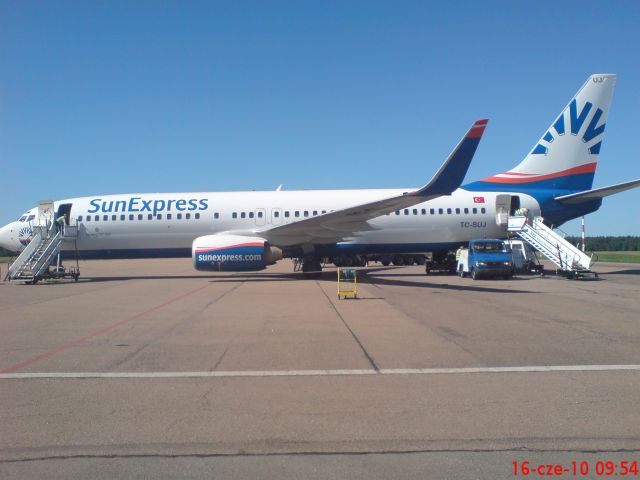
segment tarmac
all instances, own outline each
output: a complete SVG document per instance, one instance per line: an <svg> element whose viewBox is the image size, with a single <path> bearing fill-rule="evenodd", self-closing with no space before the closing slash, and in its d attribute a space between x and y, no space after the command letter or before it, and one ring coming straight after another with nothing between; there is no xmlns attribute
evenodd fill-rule
<svg viewBox="0 0 640 480"><path fill-rule="evenodd" d="M0 478L30 478L526 478L519 469L523 461L532 466L555 463L570 469L554 478L603 478L596 473L596 462L640 461L640 265L597 263L598 278L580 280L522 275L510 280L476 280L441 274L425 275L423 267L371 267L359 269L358 300L338 300L335 268L327 268L320 279L304 279L287 260L255 274L194 272L190 259L82 261L80 282L64 281L31 285L0 283ZM587 462L589 474L573 475L571 462Z"/></svg>

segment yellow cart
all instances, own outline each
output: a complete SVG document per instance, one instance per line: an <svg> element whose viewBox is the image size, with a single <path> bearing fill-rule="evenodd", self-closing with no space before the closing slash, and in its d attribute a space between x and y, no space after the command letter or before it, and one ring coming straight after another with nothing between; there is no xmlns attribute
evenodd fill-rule
<svg viewBox="0 0 640 480"><path fill-rule="evenodd" d="M357 272L355 268L338 268L338 299L343 299L350 298L357 299Z"/></svg>

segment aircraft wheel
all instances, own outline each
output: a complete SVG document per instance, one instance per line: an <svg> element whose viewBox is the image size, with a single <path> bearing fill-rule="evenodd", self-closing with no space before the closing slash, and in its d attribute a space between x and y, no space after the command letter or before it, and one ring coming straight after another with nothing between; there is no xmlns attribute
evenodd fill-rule
<svg viewBox="0 0 640 480"><path fill-rule="evenodd" d="M395 266L403 266L404 264L404 260L402 256L397 255L393 257L392 262Z"/></svg>

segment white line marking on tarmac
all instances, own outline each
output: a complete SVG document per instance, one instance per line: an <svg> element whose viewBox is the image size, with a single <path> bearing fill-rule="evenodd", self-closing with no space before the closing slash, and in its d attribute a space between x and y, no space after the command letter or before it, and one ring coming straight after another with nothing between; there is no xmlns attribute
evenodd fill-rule
<svg viewBox="0 0 640 480"><path fill-rule="evenodd" d="M568 372L619 371L640 371L640 365L576 365L542 366L486 367L442 368L407 369L382 369L378 371L371 369L317 370L283 370L261 371L219 371L169 372L61 372L19 373L0 374L0 379L54 379L65 378L69 379L98 378L187 378L210 377L282 377L305 376L390 375L418 375L451 374L502 373Z"/></svg>

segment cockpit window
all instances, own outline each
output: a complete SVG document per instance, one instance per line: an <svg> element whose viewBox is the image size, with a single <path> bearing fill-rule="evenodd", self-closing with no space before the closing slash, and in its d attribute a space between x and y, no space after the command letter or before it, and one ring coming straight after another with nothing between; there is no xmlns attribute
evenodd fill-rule
<svg viewBox="0 0 640 480"><path fill-rule="evenodd" d="M27 219L28 222L32 221L35 217L35 215L29 215L29 217Z"/></svg>
<svg viewBox="0 0 640 480"><path fill-rule="evenodd" d="M21 216L18 220L20 222L24 222L26 220L27 216L25 215Z"/></svg>

